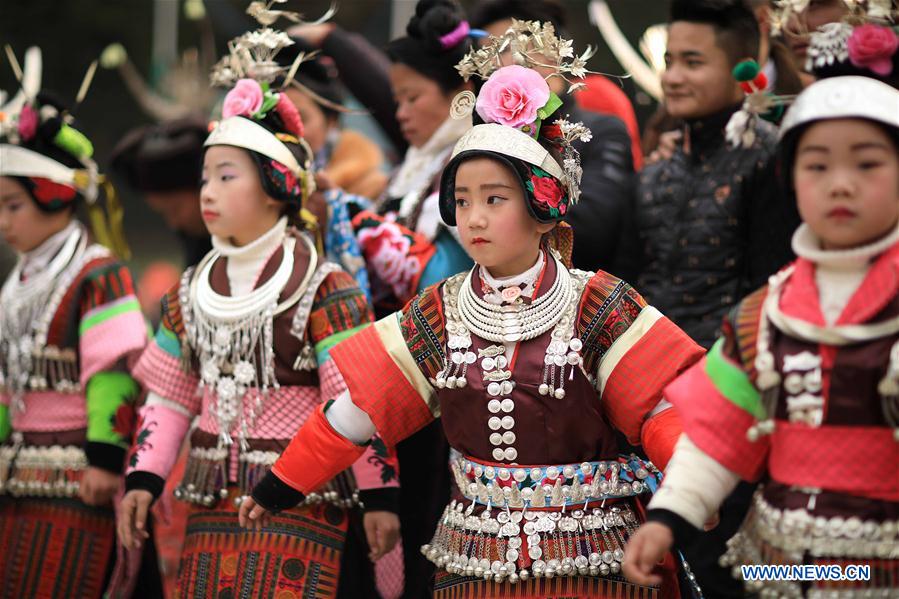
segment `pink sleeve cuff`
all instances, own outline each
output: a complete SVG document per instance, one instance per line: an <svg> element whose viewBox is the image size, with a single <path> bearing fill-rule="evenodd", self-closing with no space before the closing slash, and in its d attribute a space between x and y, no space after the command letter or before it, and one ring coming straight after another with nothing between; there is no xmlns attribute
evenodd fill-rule
<svg viewBox="0 0 899 599"><path fill-rule="evenodd" d="M169 401L151 393L146 403L140 410L137 436L128 456L126 475L136 471L151 472L166 480L177 459L182 443L191 423L191 418L183 409Z"/></svg>

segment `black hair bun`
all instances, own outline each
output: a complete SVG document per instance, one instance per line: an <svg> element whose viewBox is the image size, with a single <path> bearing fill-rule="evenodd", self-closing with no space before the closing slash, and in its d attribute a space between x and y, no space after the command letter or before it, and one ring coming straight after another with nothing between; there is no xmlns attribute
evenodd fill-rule
<svg viewBox="0 0 899 599"><path fill-rule="evenodd" d="M453 0L419 0L416 9L415 14L410 20L407 26L407 36L418 39L431 49L437 51L443 51L439 38L454 30L466 18L459 4Z"/></svg>

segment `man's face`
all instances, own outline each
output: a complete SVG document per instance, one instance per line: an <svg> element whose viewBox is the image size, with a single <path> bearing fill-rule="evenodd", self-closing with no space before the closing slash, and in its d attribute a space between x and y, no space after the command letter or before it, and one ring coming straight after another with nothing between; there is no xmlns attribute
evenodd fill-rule
<svg viewBox="0 0 899 599"><path fill-rule="evenodd" d="M161 215L170 229L192 236L199 237L208 235L200 213L199 190L185 189L155 192L145 192L145 200L152 210Z"/></svg>
<svg viewBox="0 0 899 599"><path fill-rule="evenodd" d="M743 93L731 74L732 64L727 54L718 44L715 30L712 25L681 21L677 21L669 25L668 43L665 58L667 67L662 76L662 85L665 96L665 106L671 116L684 119L701 118L715 113L739 102Z"/></svg>

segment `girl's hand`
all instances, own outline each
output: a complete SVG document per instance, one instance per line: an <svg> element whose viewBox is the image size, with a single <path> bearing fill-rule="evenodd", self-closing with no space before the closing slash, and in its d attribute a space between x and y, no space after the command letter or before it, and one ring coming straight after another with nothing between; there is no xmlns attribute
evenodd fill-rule
<svg viewBox="0 0 899 599"><path fill-rule="evenodd" d="M90 506L104 506L109 505L117 492L121 483L121 476L100 468L94 467L88 467L83 476L79 488L79 497L86 504Z"/></svg>
<svg viewBox="0 0 899 599"><path fill-rule="evenodd" d="M395 513L384 511L372 511L364 513L363 523L367 541L371 550L369 556L372 562L376 561L392 550L398 541L400 530L400 521Z"/></svg>
<svg viewBox="0 0 899 599"><path fill-rule="evenodd" d="M622 564L622 572L631 581L638 584L648 586L659 585L662 579L660 575L652 573L654 569L663 559L673 544L673 534L667 526L657 522L647 522L641 526L629 540L625 549L625 555Z"/></svg>
<svg viewBox="0 0 899 599"><path fill-rule="evenodd" d="M119 541L125 549L139 548L143 540L149 537L146 526L148 512L153 500L153 496L149 491L138 489L127 492L119 506L117 521L117 530Z"/></svg>
<svg viewBox="0 0 899 599"><path fill-rule="evenodd" d="M241 527L253 530L258 531L268 524L272 512L270 512L256 502L250 495L243 499L238 512L239 524Z"/></svg>

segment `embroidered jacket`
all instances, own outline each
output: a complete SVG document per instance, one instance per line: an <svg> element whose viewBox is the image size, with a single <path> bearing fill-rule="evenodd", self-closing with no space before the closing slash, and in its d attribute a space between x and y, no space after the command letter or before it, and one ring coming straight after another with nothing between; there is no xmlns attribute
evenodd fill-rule
<svg viewBox="0 0 899 599"><path fill-rule="evenodd" d="M323 402L333 398L344 389L343 381L328 354L334 344L366 326L372 318L365 296L351 276L329 262L310 264L310 252L303 243L297 243L294 252L294 270L281 293L279 302L297 294L309 268L316 269L296 303L273 319L274 373L280 387L269 390L267 396L262 396L258 389L250 389L239 403L245 415L254 414L246 434L247 448L241 451L237 430L227 431L235 438L227 453L227 482L243 487L253 484L238 465L245 462L266 469L310 414ZM191 436L192 456L200 460L221 443L214 392L200 385L199 364L190 356L193 351L184 326L181 288L190 277L186 278L163 299L163 318L155 337L136 366L135 375L156 397L151 397L141 411L139 432L130 456L127 481L128 488L144 488L158 495L173 465L182 441L194 417L199 417L196 429ZM393 454L377 438L353 468L358 487L364 491L397 486L397 470ZM221 294L229 293L225 257L213 263L209 276L212 289ZM257 288L270 280L282 261L284 250L283 244L268 258L256 284ZM365 502L372 507L380 501L373 493Z"/></svg>
<svg viewBox="0 0 899 599"><path fill-rule="evenodd" d="M896 384L899 332L899 244L878 256L832 326L825 325L815 277L816 264L802 257L772 279L772 283L742 300L724 322L724 334L705 358L664 391L680 413L685 435L701 452L745 481L764 480L740 533L731 541L726 559L732 564L868 564L872 569L868 582L814 583L813 589L839 589L840 596L865 596L876 589L886 593L899 570L899 436L899 388ZM666 505L651 511L649 517L668 523L682 540L688 538L692 530L670 512ZM799 596L799 584L789 581L767 581L763 586L791 596Z"/></svg>
<svg viewBox="0 0 899 599"><path fill-rule="evenodd" d="M43 453L36 467L54 471L81 469L88 464L121 473L133 431L135 403L140 389L125 369L146 345L147 333L129 270L105 248L87 241L87 232L78 224L71 235L82 235L83 244L56 278L56 287L47 299L45 313L48 319L45 338L36 339L34 329L21 338L10 338L9 330L0 332L0 369L4 378L12 376L8 362L18 353L31 352L32 366L21 395L13 391L12 380L0 393L0 442L13 445L1 456L0 490L9 475L16 480L16 462L29 453L28 447L64 446L78 468Z"/></svg>

